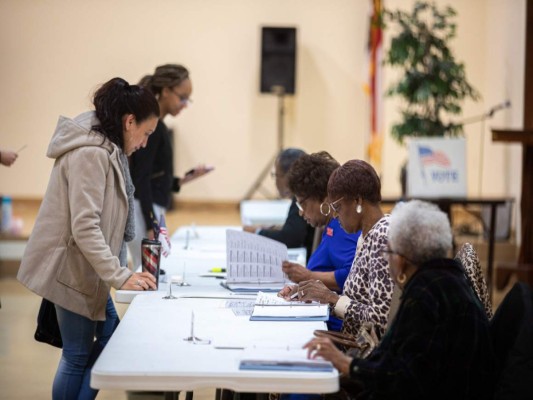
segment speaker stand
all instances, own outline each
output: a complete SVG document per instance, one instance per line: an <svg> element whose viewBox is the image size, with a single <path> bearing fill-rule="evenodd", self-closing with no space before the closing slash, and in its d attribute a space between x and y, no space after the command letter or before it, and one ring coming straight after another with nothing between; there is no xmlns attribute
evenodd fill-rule
<svg viewBox="0 0 533 400"><path fill-rule="evenodd" d="M244 196L242 200L249 200L258 191L262 193L267 198L276 198L279 196L272 196L262 185L265 179L275 164L276 159L279 153L283 150L284 134L284 128L285 106L284 102L285 94L285 89L281 86L273 86L271 89L272 93L276 95L278 99L277 122L277 151L268 163L263 169Z"/></svg>

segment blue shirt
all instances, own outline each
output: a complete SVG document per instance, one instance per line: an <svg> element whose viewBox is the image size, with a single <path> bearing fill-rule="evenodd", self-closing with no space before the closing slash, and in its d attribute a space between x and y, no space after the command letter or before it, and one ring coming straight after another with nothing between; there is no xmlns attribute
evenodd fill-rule
<svg viewBox="0 0 533 400"><path fill-rule="evenodd" d="M332 218L324 230L320 244L312 254L307 264L307 268L312 271L325 272L329 272L333 271L338 287L342 289L350 271L355 256L357 241L361 233L361 230L354 234L349 234L344 231L337 218ZM327 326L331 330L340 331L342 324L342 320L331 316Z"/></svg>

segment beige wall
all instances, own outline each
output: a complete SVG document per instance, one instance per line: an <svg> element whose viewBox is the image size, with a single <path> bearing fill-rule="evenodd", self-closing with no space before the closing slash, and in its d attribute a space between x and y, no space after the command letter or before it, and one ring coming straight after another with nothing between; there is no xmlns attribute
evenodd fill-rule
<svg viewBox="0 0 533 400"><path fill-rule="evenodd" d="M366 78L366 47L369 0L115 0L111 1L61 0L0 0L0 38L2 58L0 76L0 118L2 122L0 147L16 148L28 144L13 168L0 168L0 192L20 196L38 197L44 194L52 162L45 157L47 145L59 114L74 116L90 107L90 96L97 84L118 75L133 82L162 62L182 62L192 71L194 104L176 119L166 120L176 133L176 173L180 174L197 162L215 164L216 172L184 188L180 196L185 199L240 200L276 150L276 97L258 94L261 25L298 27L297 95L287 99L286 145L301 147L308 151L328 150L340 161L364 157L369 127L367 99L362 88ZM483 173L481 177L481 195L519 195L520 148L491 143L489 126L521 127L522 116L525 8L525 0L439 0L439 4L451 4L458 12L458 37L453 43L457 58L465 62L469 79L484 96L480 103L465 102L464 117L481 114L495 104L509 98L513 104L512 110L499 113L485 125ZM399 195L398 171L406 152L385 135L382 171L384 196ZM479 155L482 125L474 124L465 129L468 142L469 194L479 195ZM386 99L385 132L398 117L396 100ZM384 3L391 8L409 8L414 1L389 0ZM386 81L394 80L395 72L386 70Z"/></svg>

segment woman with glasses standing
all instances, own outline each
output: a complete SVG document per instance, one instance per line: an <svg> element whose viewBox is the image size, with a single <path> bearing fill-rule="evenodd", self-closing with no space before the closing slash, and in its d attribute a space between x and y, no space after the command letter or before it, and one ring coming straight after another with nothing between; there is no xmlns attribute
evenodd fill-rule
<svg viewBox="0 0 533 400"><path fill-rule="evenodd" d="M338 167L339 163L326 152L322 152L309 155L304 155L294 162L288 173L288 185L296 200L296 204L302 217L313 227L324 227L321 242L308 261L307 267L287 261L283 263L283 270L291 281L296 283L310 280L317 281L329 291L341 292L351 267L356 250L356 244L360 234L358 231L347 232L341 228L339 222L327 208L327 184L333 171ZM341 327L341 321L336 318L329 318L328 329L339 331Z"/></svg>
<svg viewBox="0 0 533 400"><path fill-rule="evenodd" d="M332 172L328 185L328 198L335 200L330 203L320 205L323 213L335 213L344 231L354 233L363 230L357 248L357 253L341 294L333 292L324 283L314 280L307 280L284 290L281 295L289 297L297 292L299 300L313 300L330 304L333 314L343 320L342 332L356 337L365 322L373 324L379 337L384 333L388 318L393 289L393 283L388 272L388 261L380 251L386 247L389 222L389 216L384 214L380 207L381 195L381 186L379 177L371 165L361 160L351 160Z"/></svg>
<svg viewBox="0 0 533 400"><path fill-rule="evenodd" d="M139 84L147 88L155 95L160 107L160 112L158 124L146 147L135 153L130 160L131 175L135 186L135 213L136 230L135 239L129 243L129 249L132 256L134 270L141 264L141 243L143 238L154 238L153 217L158 220L171 204L172 198L172 192L178 192L181 186L209 172L212 168L201 165L193 169L183 177L174 177L173 148L169 131L163 120L166 115L177 116L191 101L192 85L188 70L181 65L171 64L157 66L153 75L148 75L142 78Z"/></svg>

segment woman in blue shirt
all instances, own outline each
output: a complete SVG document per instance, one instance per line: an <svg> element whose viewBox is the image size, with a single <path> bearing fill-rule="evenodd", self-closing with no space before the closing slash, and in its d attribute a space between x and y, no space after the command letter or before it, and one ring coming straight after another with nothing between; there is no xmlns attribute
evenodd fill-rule
<svg viewBox="0 0 533 400"><path fill-rule="evenodd" d="M310 258L306 268L301 265L287 261L283 263L283 270L291 281L296 283L311 280L320 280L332 291L341 292L352 265L360 232L349 234L344 231L337 220L327 209L327 186L330 175L340 164L325 151L301 157L293 163L288 173L288 180L289 188L296 198L296 203L303 218L313 227L324 227L321 242ZM339 331L342 324L341 320L332 317L328 323L328 329Z"/></svg>

